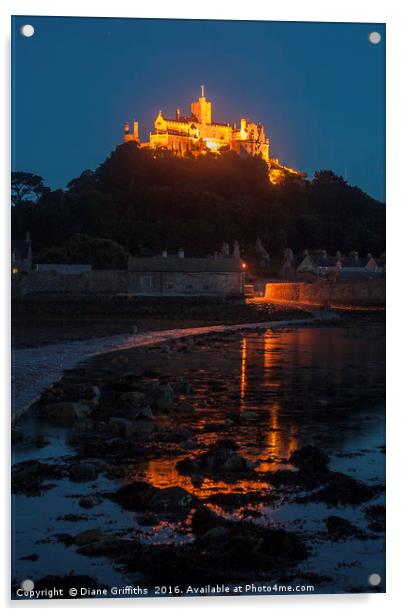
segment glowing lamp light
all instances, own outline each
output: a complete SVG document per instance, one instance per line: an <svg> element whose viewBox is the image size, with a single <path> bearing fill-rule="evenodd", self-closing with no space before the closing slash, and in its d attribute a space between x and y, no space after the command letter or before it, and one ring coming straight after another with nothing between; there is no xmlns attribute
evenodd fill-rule
<svg viewBox="0 0 402 616"><path fill-rule="evenodd" d="M247 268L247 264L244 262L242 262L242 268L245 269Z"/></svg>
<svg viewBox="0 0 402 616"><path fill-rule="evenodd" d="M208 140L204 140L205 143L208 148L208 149L213 150L218 150L219 146L217 142L216 141Z"/></svg>

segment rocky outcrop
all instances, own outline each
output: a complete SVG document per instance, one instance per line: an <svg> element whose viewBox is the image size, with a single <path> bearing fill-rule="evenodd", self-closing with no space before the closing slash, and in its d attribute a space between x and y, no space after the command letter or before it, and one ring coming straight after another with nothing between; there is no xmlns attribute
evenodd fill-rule
<svg viewBox="0 0 402 616"><path fill-rule="evenodd" d="M145 482L133 482L122 487L116 493L109 495L114 501L120 504L123 508L134 511L143 511L163 514L172 517L182 517L187 515L191 508L198 501L191 494L181 487L175 486L159 489Z"/></svg>
<svg viewBox="0 0 402 616"><path fill-rule="evenodd" d="M195 475L208 476L229 481L236 481L241 477L252 475L256 464L242 457L237 451L238 447L234 441L227 439L223 439L212 445L208 451L195 458L187 458L178 462L176 466L180 473L187 475Z"/></svg>

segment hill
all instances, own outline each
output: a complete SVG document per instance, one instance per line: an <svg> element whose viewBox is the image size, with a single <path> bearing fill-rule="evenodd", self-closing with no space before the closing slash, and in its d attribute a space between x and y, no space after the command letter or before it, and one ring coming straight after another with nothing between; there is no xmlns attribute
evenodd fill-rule
<svg viewBox="0 0 402 616"><path fill-rule="evenodd" d="M294 250L325 248L328 252L357 250L362 253L380 254L385 248L385 205L367 195L359 188L349 184L329 170L317 171L312 180L293 179L290 175L282 185L273 185L268 182L266 163L259 158L242 158L230 150L219 155L209 154L196 157L177 158L167 151L157 152L139 148L134 141L117 147L95 171L86 170L78 177L71 180L65 190L51 190L44 186L42 178L21 172L13 174L12 238L23 238L27 230L31 232L34 254L49 248L63 245L76 233L112 240L133 254L153 254L165 249L176 251L180 246L190 255L204 255L219 249L224 240L232 244L237 239L246 255L259 236L272 256L279 256L288 245Z"/></svg>

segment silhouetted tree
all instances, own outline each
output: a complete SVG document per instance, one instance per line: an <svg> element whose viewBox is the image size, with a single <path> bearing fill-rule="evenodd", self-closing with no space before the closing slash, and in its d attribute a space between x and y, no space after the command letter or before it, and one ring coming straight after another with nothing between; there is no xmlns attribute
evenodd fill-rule
<svg viewBox="0 0 402 616"><path fill-rule="evenodd" d="M42 176L40 176L25 172L12 172L11 181L11 198L13 206L19 205L24 201L28 201L36 203L46 189Z"/></svg>
<svg viewBox="0 0 402 616"><path fill-rule="evenodd" d="M37 261L45 263L79 263L90 264L96 269L126 269L128 260L129 254L122 246L111 240L100 238L96 238L83 234L75 234L62 246L54 246L44 249L38 254Z"/></svg>

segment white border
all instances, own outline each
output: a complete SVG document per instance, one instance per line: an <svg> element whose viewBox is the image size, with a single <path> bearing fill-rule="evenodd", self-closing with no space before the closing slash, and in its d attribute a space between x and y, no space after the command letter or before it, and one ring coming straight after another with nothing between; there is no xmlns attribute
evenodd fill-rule
<svg viewBox="0 0 402 616"><path fill-rule="evenodd" d="M401 84L402 39L400 9L393 0L354 0L288 0L284 2L265 2L252 0L239 4L223 1L205 0L201 3L186 1L156 1L144 3L121 0L101 4L90 0L19 0L3 0L0 9L3 59L0 66L2 87L1 135L6 136L0 149L2 182L1 258L0 267L2 290L1 315L4 328L0 376L0 390L3 396L1 411L5 425L3 432L4 445L3 451L9 452L8 438L9 396L9 312L6 289L9 285L9 210L10 132L10 14L45 15L181 18L354 22L387 23L387 206L388 228L387 250L388 308L388 326L387 447L387 501L388 507L387 528L387 595L329 595L274 597L235 598L103 600L66 602L56 601L24 603L9 601L9 550L4 548L1 563L2 598L5 605L19 611L25 609L61 608L74 609L75 614L84 609L87 614L101 608L113 610L120 608L133 609L137 612L163 611L168 614L184 610L193 612L227 610L234 614L244 614L245 609L286 613L296 612L301 615L315 613L337 614L344 609L375 616L396 607L402 572L401 561L401 536L400 529L401 511L400 460L396 457L401 450L402 426L402 411L398 389L401 362L398 341L400 334L398 314L402 299L400 288L402 257L399 250L402 225L401 180L401 165L402 123L399 116L402 109ZM3 455L4 503L8 503L9 455ZM9 513L2 507L3 546L9 546Z"/></svg>

